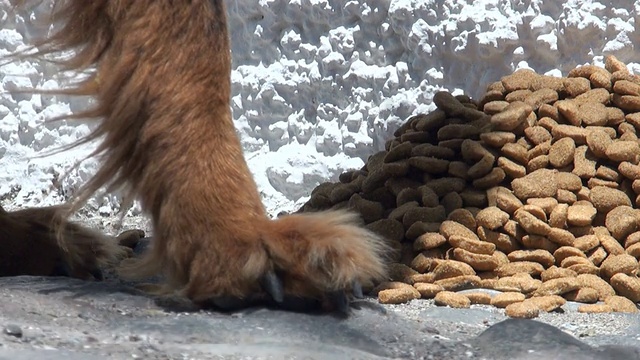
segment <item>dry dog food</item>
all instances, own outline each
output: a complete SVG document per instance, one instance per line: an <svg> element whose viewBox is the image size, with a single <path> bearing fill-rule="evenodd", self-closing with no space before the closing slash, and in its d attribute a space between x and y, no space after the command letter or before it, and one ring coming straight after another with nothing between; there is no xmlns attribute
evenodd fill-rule
<svg viewBox="0 0 640 360"><path fill-rule="evenodd" d="M607 57L604 68L592 65L579 66L564 77L544 76L523 68L490 85L482 98L475 101L466 96L440 92L432 98L437 109L430 113L412 116L385 145L385 150L371 156L363 168L341 174L339 183L325 183L317 187L301 211L346 208L359 212L367 227L385 237L393 249L392 260L406 267L392 267L391 280L406 282L406 288L392 282L376 289L381 303L396 303L419 298L435 298L436 304L457 307L488 303L503 308L508 316L530 318L563 305L566 300L582 302L581 312L632 311L640 300L640 282L638 278L640 243L640 77L629 72L624 64L613 57ZM456 290L486 288L502 291L501 295L458 294Z"/></svg>

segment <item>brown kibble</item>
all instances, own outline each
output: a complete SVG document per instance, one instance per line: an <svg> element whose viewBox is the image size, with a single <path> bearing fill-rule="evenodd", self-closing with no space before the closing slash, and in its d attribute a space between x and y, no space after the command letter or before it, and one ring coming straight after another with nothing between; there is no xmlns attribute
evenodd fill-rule
<svg viewBox="0 0 640 360"><path fill-rule="evenodd" d="M513 132L503 131L493 131L489 132L480 134L480 138L485 144L495 148L500 148L508 143L515 143L516 137Z"/></svg>
<svg viewBox="0 0 640 360"><path fill-rule="evenodd" d="M510 159L516 161L521 164L525 164L529 161L527 149L523 146L517 143L508 143L504 145L500 150L502 154L503 154Z"/></svg>
<svg viewBox="0 0 640 360"><path fill-rule="evenodd" d="M640 85L627 80L619 80L614 84L613 89L614 92L619 95L623 95L640 96Z"/></svg>
<svg viewBox="0 0 640 360"><path fill-rule="evenodd" d="M625 253L620 255L610 255L604 260L600 266L600 271L602 275L606 278L610 278L614 275L618 273L624 273L628 275L636 275L638 268L638 260L634 257Z"/></svg>
<svg viewBox="0 0 640 360"><path fill-rule="evenodd" d="M622 141L618 140L612 142L606 149L605 154L610 160L620 162L627 161L632 163L637 164L640 156L640 144L636 141Z"/></svg>
<svg viewBox="0 0 640 360"><path fill-rule="evenodd" d="M440 285L447 291L458 291L475 288L478 288L481 282L480 278L475 275L462 275L455 277L437 280L433 283Z"/></svg>
<svg viewBox="0 0 640 360"><path fill-rule="evenodd" d="M580 251L585 252L589 251L597 247L597 246L601 244L596 235L585 235L577 238L574 242L573 246Z"/></svg>
<svg viewBox="0 0 640 360"><path fill-rule="evenodd" d="M490 304L496 307L500 308L504 308L511 304L524 301L525 299L525 295L521 293L517 292L505 292L503 293L497 294L492 297Z"/></svg>
<svg viewBox="0 0 640 360"><path fill-rule="evenodd" d="M633 313L637 313L638 311L636 304L629 299L625 297L615 295L609 297L604 300L604 303L612 308L614 312Z"/></svg>
<svg viewBox="0 0 640 360"><path fill-rule="evenodd" d="M592 250L587 253L588 259L596 266L600 266L600 265L608 255L608 254L605 249L601 246L598 247Z"/></svg>
<svg viewBox="0 0 640 360"><path fill-rule="evenodd" d="M491 295L485 292L467 292L463 294L470 300L471 304L476 304L489 305L491 302Z"/></svg>
<svg viewBox="0 0 640 360"><path fill-rule="evenodd" d="M539 126L533 126L525 129L525 135L533 144L537 145L552 140L552 135L548 130L543 127Z"/></svg>
<svg viewBox="0 0 640 360"><path fill-rule="evenodd" d="M614 208L622 205L631 206L631 201L625 193L617 189L601 186L596 186L591 189L589 196L591 202L600 213L607 213Z"/></svg>
<svg viewBox="0 0 640 360"><path fill-rule="evenodd" d="M640 111L640 96L624 95L619 95L614 93L611 97L611 101L618 107L623 110L629 112L636 112Z"/></svg>
<svg viewBox="0 0 640 360"><path fill-rule="evenodd" d="M510 317L514 318L518 318L529 319L536 318L539 314L539 309L533 304L526 301L522 301L524 302L519 302L508 305L505 309L505 314Z"/></svg>
<svg viewBox="0 0 640 360"><path fill-rule="evenodd" d="M588 133L586 137L586 142L589 149L596 157L604 159L608 158L606 154L607 149L613 142L612 138L603 130L597 129L599 130L593 130Z"/></svg>
<svg viewBox="0 0 640 360"><path fill-rule="evenodd" d="M554 143L549 151L549 161L551 165L557 168L561 168L569 165L573 163L575 150L576 145L574 140L568 137L560 139Z"/></svg>
<svg viewBox="0 0 640 360"><path fill-rule="evenodd" d="M534 234L548 236L552 230L552 229L548 224L541 220L535 217L534 215L527 211L522 209L518 209L514 214L514 218L523 229L529 234Z"/></svg>
<svg viewBox="0 0 640 360"><path fill-rule="evenodd" d="M556 197L558 202L561 203L568 204L572 204L576 202L577 198L576 194L567 190L561 189L559 189Z"/></svg>
<svg viewBox="0 0 640 360"><path fill-rule="evenodd" d="M610 103L611 95L607 89L601 88L596 88L588 91L578 96L574 99L577 103L581 104L590 102L597 103L601 103L606 105Z"/></svg>
<svg viewBox="0 0 640 360"><path fill-rule="evenodd" d="M470 230L473 231L477 226L474 215L467 209L462 208L460 209L456 209L450 212L447 219L451 221L456 222L464 226Z"/></svg>
<svg viewBox="0 0 640 360"><path fill-rule="evenodd" d="M492 255L496 248L496 245L492 243L469 238L455 235L451 235L448 240L450 245L455 248L459 248L477 254L481 254Z"/></svg>
<svg viewBox="0 0 640 360"><path fill-rule="evenodd" d="M596 208L592 205L588 203L577 203L569 206L567 213L567 224L575 226L587 226L591 224L597 212ZM593 191L590 193L593 194Z"/></svg>
<svg viewBox="0 0 640 360"><path fill-rule="evenodd" d="M506 177L504 170L498 167L491 170L488 174L480 178L475 179L472 183L473 187L479 189L487 189L499 185Z"/></svg>
<svg viewBox="0 0 640 360"><path fill-rule="evenodd" d="M591 89L591 85L589 79L580 77L575 78L563 78L563 83L565 91L569 94L569 96L574 98L581 94L585 93Z"/></svg>
<svg viewBox="0 0 640 360"><path fill-rule="evenodd" d="M519 248L519 245L515 239L509 235L499 232L490 230L481 226L479 226L477 231L480 238L483 241L491 243L495 245L497 249L506 253L509 253Z"/></svg>
<svg viewBox="0 0 640 360"><path fill-rule="evenodd" d="M514 194L521 200L525 200L532 197L535 198L556 196L555 195L558 189L558 185L556 177L556 171L548 169L539 169L521 178L515 179L511 182Z"/></svg>
<svg viewBox="0 0 640 360"><path fill-rule="evenodd" d="M496 269L499 265L497 260L494 256L483 254L476 254L460 248L453 249L453 254L455 259L466 263L470 265L477 271L490 271Z"/></svg>
<svg viewBox="0 0 640 360"><path fill-rule="evenodd" d="M471 189L467 189L459 193L463 200L465 207L472 207L481 208L487 206L487 196L486 191L482 191Z"/></svg>
<svg viewBox="0 0 640 360"><path fill-rule="evenodd" d="M630 234L638 230L638 214L632 207L622 205L624 206L619 206L611 210L606 216L605 225L614 238L619 239L623 239Z"/></svg>
<svg viewBox="0 0 640 360"><path fill-rule="evenodd" d="M445 214L449 214L453 210L464 207L463 200L459 194L455 192L451 192L442 197L441 204L444 208Z"/></svg>
<svg viewBox="0 0 640 360"><path fill-rule="evenodd" d="M498 166L504 171L506 175L510 176L512 178L520 178L526 175L527 170L525 167L514 162L505 157L499 157L497 163Z"/></svg>
<svg viewBox="0 0 640 360"><path fill-rule="evenodd" d="M608 116L606 108L603 104L599 103L583 103L579 108L579 115L581 118L584 126L603 126L607 124L608 120Z"/></svg>
<svg viewBox="0 0 640 360"><path fill-rule="evenodd" d="M416 289L421 295L422 298L426 299L430 299L435 297L439 292L444 291L444 288L440 285L428 283L424 283L420 282L413 285Z"/></svg>
<svg viewBox="0 0 640 360"><path fill-rule="evenodd" d="M579 176L569 172L559 172L555 175L558 186L558 188L570 191L578 191L583 188L582 181Z"/></svg>
<svg viewBox="0 0 640 360"><path fill-rule="evenodd" d="M549 223L551 227L563 229L567 226L568 214L569 205L565 204L558 204L551 213L549 217Z"/></svg>
<svg viewBox="0 0 640 360"><path fill-rule="evenodd" d="M535 80L539 78L538 74L532 70L528 69L519 69L511 74L502 78L501 82L506 92L512 92L518 90L529 89L531 85Z"/></svg>
<svg viewBox="0 0 640 360"><path fill-rule="evenodd" d="M440 227L440 233L446 237L447 239L452 236L455 235L476 240L479 240L478 236L471 230L465 226L459 223L449 220L445 220L447 221L443 221Z"/></svg>
<svg viewBox="0 0 640 360"><path fill-rule="evenodd" d="M531 106L521 101L514 101L504 108L502 112L492 115L491 119L491 123L494 127L495 130L504 131L511 131L515 129L524 122L534 109Z"/></svg>
<svg viewBox="0 0 640 360"><path fill-rule="evenodd" d="M605 69L611 73L616 73L614 72L620 71L628 73L629 71L624 63L616 58L614 55L609 55L605 57Z"/></svg>
<svg viewBox="0 0 640 360"><path fill-rule="evenodd" d="M513 262L502 265L495 269L495 273L501 277L512 276L519 273L526 273L532 276L537 277L544 271L544 267L540 263L531 261L520 261L518 262Z"/></svg>
<svg viewBox="0 0 640 360"><path fill-rule="evenodd" d="M542 283L539 279L533 279L529 274L525 273L520 273L513 276L508 276L499 278L492 288L495 290L509 292L513 291L527 294L532 292L536 290Z"/></svg>
<svg viewBox="0 0 640 360"><path fill-rule="evenodd" d="M494 100L496 101L491 101L484 104L483 111L487 114L492 115L498 113L502 111L509 105L509 101L499 100Z"/></svg>
<svg viewBox="0 0 640 360"><path fill-rule="evenodd" d="M554 265L542 272L540 276L543 282L553 279L567 277L576 277L578 274L574 271L570 269L558 267Z"/></svg>
<svg viewBox="0 0 640 360"><path fill-rule="evenodd" d="M427 272L433 270L439 263L443 261L444 257L444 250L440 249L430 249L422 252L415 257L411 263L411 268L419 272Z"/></svg>
<svg viewBox="0 0 640 360"><path fill-rule="evenodd" d="M585 260L583 263L578 263L568 266L569 269L573 270L578 274L586 274L599 275L600 272L598 267L591 263Z"/></svg>
<svg viewBox="0 0 640 360"><path fill-rule="evenodd" d="M442 174L447 172L449 167L449 161L432 157L418 156L413 156L407 160L409 165L414 168L430 174Z"/></svg>
<svg viewBox="0 0 640 360"><path fill-rule="evenodd" d="M549 240L546 236L536 235L530 234L532 235L528 235L522 236L521 241L523 245L527 248L532 249L541 249L546 250L550 252L554 252L559 246L555 243Z"/></svg>
<svg viewBox="0 0 640 360"><path fill-rule="evenodd" d="M596 275L590 274L581 274L576 277L581 288L588 287L595 288L598 292L599 296L599 300L602 301L609 296L615 295L615 291L612 286L600 277Z"/></svg>
<svg viewBox="0 0 640 360"><path fill-rule="evenodd" d="M621 162L618 166L618 171L625 177L632 180L640 179L640 166L632 164L633 163L627 162ZM634 191L636 190L634 187ZM637 190L636 193L638 193Z"/></svg>
<svg viewBox="0 0 640 360"><path fill-rule="evenodd" d="M446 238L442 235L434 232L429 232L431 233L426 233L418 237L414 242L413 246L414 250L419 251L431 249L439 247L447 242Z"/></svg>
<svg viewBox="0 0 640 360"><path fill-rule="evenodd" d="M582 273L582 271L577 270L575 270L580 268L581 267L575 267L575 265L585 265L589 266L594 265L586 258L587 257L583 255L581 256L571 256L564 258L560 264L561 267L565 268L569 268L574 270L578 273ZM587 272L590 273L592 272Z"/></svg>
<svg viewBox="0 0 640 360"><path fill-rule="evenodd" d="M496 206L502 210L510 214L514 214L516 210L522 207L523 205L519 198L514 195L511 190L506 189L501 187L497 192L496 202Z"/></svg>
<svg viewBox="0 0 640 360"><path fill-rule="evenodd" d="M553 255L548 251L540 249L534 250L518 250L510 252L507 256L511 262L533 261L539 263L545 267L543 268L548 268L555 263L555 259Z"/></svg>
<svg viewBox="0 0 640 360"><path fill-rule="evenodd" d="M581 288L576 290L565 293L563 296L566 300L584 303L594 303L598 301L598 292L592 288L587 287Z"/></svg>
<svg viewBox="0 0 640 360"><path fill-rule="evenodd" d="M578 312L583 313L608 313L613 312L613 310L609 305L605 304L586 304L578 307Z"/></svg>
<svg viewBox="0 0 640 360"><path fill-rule="evenodd" d="M447 291L442 291L435 295L434 300L435 304L439 306L448 306L454 308L470 308L471 301L465 295L453 292Z"/></svg>
<svg viewBox="0 0 640 360"><path fill-rule="evenodd" d="M637 277L628 275L623 273L617 273L611 277L610 281L612 286L617 293L629 299L635 303L640 302L640 281Z"/></svg>
<svg viewBox="0 0 640 360"><path fill-rule="evenodd" d="M592 156L587 154L588 147L585 144L576 148L574 155L574 168L572 171L572 173L582 178L588 179L595 176L596 172L596 161L592 157Z"/></svg>
<svg viewBox="0 0 640 360"><path fill-rule="evenodd" d="M557 278L548 280L542 283L542 285L534 292L534 296L561 295L568 292L573 291L581 287L577 277L566 277L564 278Z"/></svg>
<svg viewBox="0 0 640 360"><path fill-rule="evenodd" d="M476 223L489 229L494 230L504 225L509 219L509 214L503 211L495 206L491 206L482 210L477 214L476 219Z"/></svg>
<svg viewBox="0 0 640 360"><path fill-rule="evenodd" d="M614 255L620 255L625 253L623 246L613 237L609 235L608 231L605 233L596 233L596 237L598 241L609 254Z"/></svg>
<svg viewBox="0 0 640 360"><path fill-rule="evenodd" d="M550 241L561 246L572 246L575 240L575 236L571 232L564 229L553 227L547 235Z"/></svg>
<svg viewBox="0 0 640 360"><path fill-rule="evenodd" d="M554 104L560 113L571 125L576 126L581 126L582 122L579 110L579 106L575 101L571 100L559 100Z"/></svg>
<svg viewBox="0 0 640 360"><path fill-rule="evenodd" d="M420 293L412 286L404 283L398 282L394 282L390 283L383 283L376 288L382 289L378 293L378 301L383 304L399 304L408 302L412 300L420 298Z"/></svg>

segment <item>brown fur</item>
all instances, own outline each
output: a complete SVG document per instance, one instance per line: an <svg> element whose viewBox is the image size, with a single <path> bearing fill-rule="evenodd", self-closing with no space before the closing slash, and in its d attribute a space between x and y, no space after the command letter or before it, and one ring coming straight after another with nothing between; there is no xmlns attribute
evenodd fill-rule
<svg viewBox="0 0 640 360"><path fill-rule="evenodd" d="M53 19L64 26L38 46L42 53L53 53L74 48L78 50L75 56L62 62L67 69L82 70L95 66L97 70L88 79L64 93L95 96L98 106L72 117L100 119L99 126L84 142L105 136L93 155L100 155L103 162L99 171L83 188L72 209L76 209L103 185L110 190L125 189L128 199L138 198L153 222L154 242L152 249L140 261L123 263L121 275L131 278L141 278L159 273L167 275L166 291L178 291L199 304L214 296L244 296L260 290L257 280L270 269L282 275L286 293L320 299L329 291L348 289L354 281L369 284L385 275L384 253L386 249L381 238L357 226L357 216L341 211L287 216L277 220L270 220L265 212L255 183L248 168L233 124L229 106L231 60L225 8L222 0L70 0L56 3Z"/></svg>
<svg viewBox="0 0 640 360"><path fill-rule="evenodd" d="M31 275L45 276L58 275L64 275L84 279L91 279L99 273L99 269L123 256L124 252L117 244L115 240L68 221L60 215L64 212L58 207L52 207L28 209L11 212L7 212L0 206L0 276ZM63 236L58 237L54 229L61 231Z"/></svg>

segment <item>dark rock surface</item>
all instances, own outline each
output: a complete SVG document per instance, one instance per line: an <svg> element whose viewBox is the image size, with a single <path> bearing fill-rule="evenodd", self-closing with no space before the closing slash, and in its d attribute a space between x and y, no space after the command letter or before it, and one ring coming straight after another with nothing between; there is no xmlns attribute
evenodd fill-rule
<svg viewBox="0 0 640 360"><path fill-rule="evenodd" d="M367 306L345 319L324 315L313 315L263 309L252 309L231 314L204 311L196 312L169 312L160 307L150 298L114 281L86 282L64 278L15 277L0 279L0 359L41 359L45 360L106 359L406 359L606 359L640 359L640 349L630 346L637 341L639 322L635 317L620 315L619 328L613 337L593 337L590 344L577 339L556 327L534 320L508 320L498 311L486 308L458 309L435 307L428 301L414 302L413 306L386 306L386 311ZM575 312L556 315L569 318L584 315ZM601 326L600 322L594 321L589 326Z"/></svg>

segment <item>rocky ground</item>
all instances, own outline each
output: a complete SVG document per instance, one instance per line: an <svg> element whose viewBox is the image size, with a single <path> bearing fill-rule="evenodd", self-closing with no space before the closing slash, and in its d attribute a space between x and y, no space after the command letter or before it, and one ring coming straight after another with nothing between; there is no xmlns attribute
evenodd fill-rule
<svg viewBox="0 0 640 360"><path fill-rule="evenodd" d="M430 300L421 300L402 305L366 306L344 319L328 315L311 315L264 309L253 309L231 314L211 312L176 312L163 309L150 298L136 292L130 286L111 280L99 283L63 278L14 277L0 279L0 359L37 359L58 360L93 359L541 359L640 359L640 348L634 347L640 333L640 319L636 316L620 314L580 314L571 303L564 306L564 313L545 314L536 321L508 319L502 311L491 307L477 306L465 310L434 306Z"/></svg>

